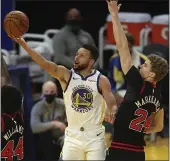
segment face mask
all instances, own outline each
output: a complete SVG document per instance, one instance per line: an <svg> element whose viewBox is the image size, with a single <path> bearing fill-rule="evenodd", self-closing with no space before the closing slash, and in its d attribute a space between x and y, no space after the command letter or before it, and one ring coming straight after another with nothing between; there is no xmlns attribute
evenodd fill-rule
<svg viewBox="0 0 170 161"><path fill-rule="evenodd" d="M76 34L80 31L81 21L79 20L73 19L75 20L67 20L67 24L71 27L72 32Z"/></svg>
<svg viewBox="0 0 170 161"><path fill-rule="evenodd" d="M50 104L53 102L56 96L55 94L50 94L52 95L44 95L45 98L47 103Z"/></svg>

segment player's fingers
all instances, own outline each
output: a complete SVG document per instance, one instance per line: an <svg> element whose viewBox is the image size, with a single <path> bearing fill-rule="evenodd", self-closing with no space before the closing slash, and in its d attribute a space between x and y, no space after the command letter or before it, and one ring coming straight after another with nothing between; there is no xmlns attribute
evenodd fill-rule
<svg viewBox="0 0 170 161"><path fill-rule="evenodd" d="M12 35L8 35L9 37L15 41L17 41L15 37Z"/></svg>
<svg viewBox="0 0 170 161"><path fill-rule="evenodd" d="M108 120L106 116L104 119L106 122Z"/></svg>
<svg viewBox="0 0 170 161"><path fill-rule="evenodd" d="M117 0L110 0L109 2L112 4L116 4L117 2Z"/></svg>
<svg viewBox="0 0 170 161"><path fill-rule="evenodd" d="M112 125L114 123L115 119L116 118L112 118Z"/></svg>
<svg viewBox="0 0 170 161"><path fill-rule="evenodd" d="M119 11L122 4L119 4L118 7L118 11Z"/></svg>
<svg viewBox="0 0 170 161"><path fill-rule="evenodd" d="M15 37L12 38L18 43L18 39Z"/></svg>
<svg viewBox="0 0 170 161"><path fill-rule="evenodd" d="M110 123L113 123L113 117L110 117Z"/></svg>
<svg viewBox="0 0 170 161"><path fill-rule="evenodd" d="M10 36L9 34L8 37L12 38L11 34Z"/></svg>
<svg viewBox="0 0 170 161"><path fill-rule="evenodd" d="M11 38L13 38L15 37L11 34L9 34L7 35Z"/></svg>
<svg viewBox="0 0 170 161"><path fill-rule="evenodd" d="M106 1L108 5L108 8L111 4L110 3L110 0L106 0Z"/></svg>
<svg viewBox="0 0 170 161"><path fill-rule="evenodd" d="M11 34L12 35L8 35L9 37L15 40L16 40L16 37Z"/></svg>
<svg viewBox="0 0 170 161"><path fill-rule="evenodd" d="M111 119L110 121L110 117L106 116L108 117L105 117L104 121L105 119L105 121L110 123Z"/></svg>
<svg viewBox="0 0 170 161"><path fill-rule="evenodd" d="M111 6L112 5L112 1L110 0L106 0L108 4L108 6Z"/></svg>
<svg viewBox="0 0 170 161"><path fill-rule="evenodd" d="M109 121L108 116L107 118L106 116L104 120L107 122Z"/></svg>
<svg viewBox="0 0 170 161"><path fill-rule="evenodd" d="M16 40L21 40L22 37L15 37Z"/></svg>

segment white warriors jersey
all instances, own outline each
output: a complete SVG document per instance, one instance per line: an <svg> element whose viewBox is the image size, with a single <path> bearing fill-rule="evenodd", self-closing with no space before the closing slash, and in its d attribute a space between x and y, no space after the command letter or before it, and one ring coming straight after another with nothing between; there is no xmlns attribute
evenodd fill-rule
<svg viewBox="0 0 170 161"><path fill-rule="evenodd" d="M63 93L66 110L68 125L68 127L75 129L82 127L89 129L91 128L102 127L102 123L104 118L105 106L106 104L101 94L100 93L99 84L100 72L96 70L93 70L92 74L91 74L84 78L73 70L72 68L70 78L68 84L64 93Z"/></svg>

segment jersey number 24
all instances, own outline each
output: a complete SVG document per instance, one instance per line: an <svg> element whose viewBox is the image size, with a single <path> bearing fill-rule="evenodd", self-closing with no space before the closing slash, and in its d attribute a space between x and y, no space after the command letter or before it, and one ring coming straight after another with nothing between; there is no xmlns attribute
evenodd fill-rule
<svg viewBox="0 0 170 161"><path fill-rule="evenodd" d="M144 132L145 133L150 127L152 123L153 118L155 113L154 112L150 114L152 115L148 116L148 112L144 109L139 108L135 111L135 115L138 116L137 118L132 120L129 126L130 129L140 132L144 129L143 133Z"/></svg>

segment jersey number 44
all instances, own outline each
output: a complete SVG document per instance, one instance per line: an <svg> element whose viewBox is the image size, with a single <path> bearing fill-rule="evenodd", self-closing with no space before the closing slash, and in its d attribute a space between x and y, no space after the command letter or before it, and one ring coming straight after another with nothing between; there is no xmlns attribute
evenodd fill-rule
<svg viewBox="0 0 170 161"><path fill-rule="evenodd" d="M24 136L20 137L16 147L14 150L14 140L12 140L8 141L8 142L1 152L1 158L5 158L5 161L13 161L13 157L17 157L17 160L22 160L23 158L23 137Z"/></svg>

